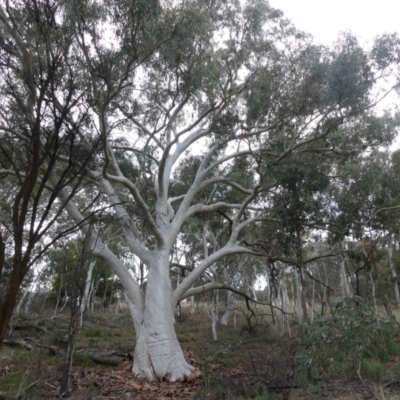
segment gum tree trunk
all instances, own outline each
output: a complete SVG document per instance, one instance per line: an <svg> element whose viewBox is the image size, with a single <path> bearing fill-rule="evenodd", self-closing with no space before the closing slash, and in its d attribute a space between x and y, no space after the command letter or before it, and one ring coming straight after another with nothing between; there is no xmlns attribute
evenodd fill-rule
<svg viewBox="0 0 400 400"><path fill-rule="evenodd" d="M397 282L397 276L393 263L393 254L394 246L392 241L390 237L388 240L388 249L389 263L393 281L394 285L395 299L396 299L397 307L400 308L400 299L399 288Z"/></svg>
<svg viewBox="0 0 400 400"><path fill-rule="evenodd" d="M150 265L143 313L142 318L138 320L138 313L134 316L137 335L136 345L134 355L133 373L137 376L152 380L156 378L166 378L170 381L176 381L190 375L195 369L186 362L174 328L172 302L166 299L171 299L172 288L169 274L168 251L164 255L159 255L156 259L155 265Z"/></svg>

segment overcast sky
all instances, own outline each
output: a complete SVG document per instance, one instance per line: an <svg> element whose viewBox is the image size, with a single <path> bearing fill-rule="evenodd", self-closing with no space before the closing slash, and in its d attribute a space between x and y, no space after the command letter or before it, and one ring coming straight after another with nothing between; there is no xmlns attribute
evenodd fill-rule
<svg viewBox="0 0 400 400"><path fill-rule="evenodd" d="M334 41L340 31L350 31L357 35L362 42L371 41L378 33L400 31L400 0L334 0L270 0L270 5L283 11L286 17L292 20L295 26L313 35L316 41L325 44L329 44Z"/></svg>

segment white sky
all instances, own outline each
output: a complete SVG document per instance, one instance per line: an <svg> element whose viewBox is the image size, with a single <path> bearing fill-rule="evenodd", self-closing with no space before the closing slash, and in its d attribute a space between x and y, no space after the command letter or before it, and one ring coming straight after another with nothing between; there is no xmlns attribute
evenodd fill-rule
<svg viewBox="0 0 400 400"><path fill-rule="evenodd" d="M286 17L292 20L295 26L304 31L311 33L314 37L316 42L325 44L329 44L334 41L340 31L350 31L356 35L361 39L361 43L365 44L365 41L370 41L377 35L384 32L389 32L400 31L400 0L329 0L269 0L270 5L283 11Z"/></svg>

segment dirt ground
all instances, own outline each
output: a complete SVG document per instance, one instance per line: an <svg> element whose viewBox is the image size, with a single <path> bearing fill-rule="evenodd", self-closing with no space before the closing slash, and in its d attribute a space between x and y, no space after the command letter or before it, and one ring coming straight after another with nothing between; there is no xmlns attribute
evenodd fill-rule
<svg viewBox="0 0 400 400"><path fill-rule="evenodd" d="M134 378L131 372L131 355L135 342L132 322L126 311L116 316L112 310L97 313L86 320L79 334L71 375L70 398L75 400L98 399L178 399L182 400L191 399L258 399L288 400L301 399L366 399L373 398L370 391L355 376L335 375L327 376L324 380L314 385L303 385L296 381L297 364L295 356L301 345L298 338L296 324L292 325L290 337L287 332L282 338L268 319L260 318L250 326L244 314L238 316L237 326L218 326L218 340L213 342L209 317L203 312L192 314L185 312L176 320L176 330L187 360L198 369L187 381L171 383L160 381L148 382ZM68 330L68 314L53 318L49 316L21 316L13 319L13 329L8 339L10 343L0 351L0 399L57 399L63 362L63 353ZM368 385L378 399L400 400L400 382L396 373L400 360L396 355L385 366L385 371L378 382L368 381ZM96 350L117 354L125 359L115 366L107 366L94 363L91 356Z"/></svg>

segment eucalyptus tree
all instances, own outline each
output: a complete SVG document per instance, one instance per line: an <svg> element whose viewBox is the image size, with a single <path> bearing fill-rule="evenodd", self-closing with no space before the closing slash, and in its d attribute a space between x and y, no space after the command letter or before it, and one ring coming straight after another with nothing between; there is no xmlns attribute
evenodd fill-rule
<svg viewBox="0 0 400 400"><path fill-rule="evenodd" d="M62 188L68 187L70 199L80 186L82 179L81 172L88 167L95 146L80 147L76 139L79 125L85 124L86 108L80 103L82 94L77 66L70 54L73 35L62 22L57 21L58 2L16 1L12 5L8 1L0 3L0 88L2 100L0 107L0 194L2 198L0 220L0 274L2 290L0 296L0 347L14 308L21 283L31 267L36 263L56 239L74 230L70 223L63 231L60 217L66 204L57 198ZM61 155L66 159L62 166L58 162ZM69 119L73 113L75 122L71 123Z"/></svg>
<svg viewBox="0 0 400 400"><path fill-rule="evenodd" d="M179 380L194 371L185 359L174 330L173 311L176 304L185 298L221 287L218 279L192 287L207 270L232 255L273 256L271 247L265 238L257 237L260 225L281 222L272 207L284 190L276 172L280 166L313 154L334 155L348 148L373 144L371 137L375 131L379 143L389 142L397 127L374 115L372 106L377 102L371 96L375 84L390 73L397 61L398 39L390 36L381 38L371 52L364 51L352 36L345 36L331 49L313 45L310 37L294 28L283 16L264 1L193 1L169 4L141 0L85 1L81 0L57 2L59 14L48 37L60 34L71 50L61 53L66 58L56 70L68 78L68 71L73 71L79 78L80 108L64 112L65 126L77 129L81 149L90 149L96 139L102 142L102 148L92 159L92 163L81 176L90 191L83 196L68 187L60 187L60 176L69 159L61 154L56 160L57 169L47 180L50 197L57 197L71 219L87 236L91 252L109 265L123 284L136 331L133 371L139 377ZM171 253L186 224L200 215L210 215L214 213L222 215L225 233L218 247L208 246L194 267L173 291L170 276ZM112 216L132 254L149 268L145 290L136 281L124 263L107 245L102 235L104 220L98 219L85 223L89 212L101 208ZM193 171L181 187L175 187L174 170L185 157ZM26 12L17 4L2 20L8 35L30 35L20 29L12 30L8 20ZM76 124L81 109L86 111L88 124ZM33 184L40 188L44 172L39 169ZM55 110L59 110L59 95L48 100ZM207 227L209 232L220 227L219 223ZM38 4L33 0L26 0L20 4ZM218 235L206 235L206 243ZM37 35L37 42L46 41Z"/></svg>
<svg viewBox="0 0 400 400"><path fill-rule="evenodd" d="M377 296L373 296L375 302L378 295L382 290L382 284L391 273L397 304L399 297L393 260L399 211L398 182L395 163L396 153L375 149L374 151L349 157L346 161L338 163L335 169L335 175L330 184L329 193L335 200L330 219L330 239L338 244L341 255L338 261L341 267L340 276L344 294L349 294L349 281L352 285L352 290L355 294L366 293L372 290ZM386 243L388 256L386 268L382 258L382 246ZM361 291L361 283L365 281L364 289Z"/></svg>

